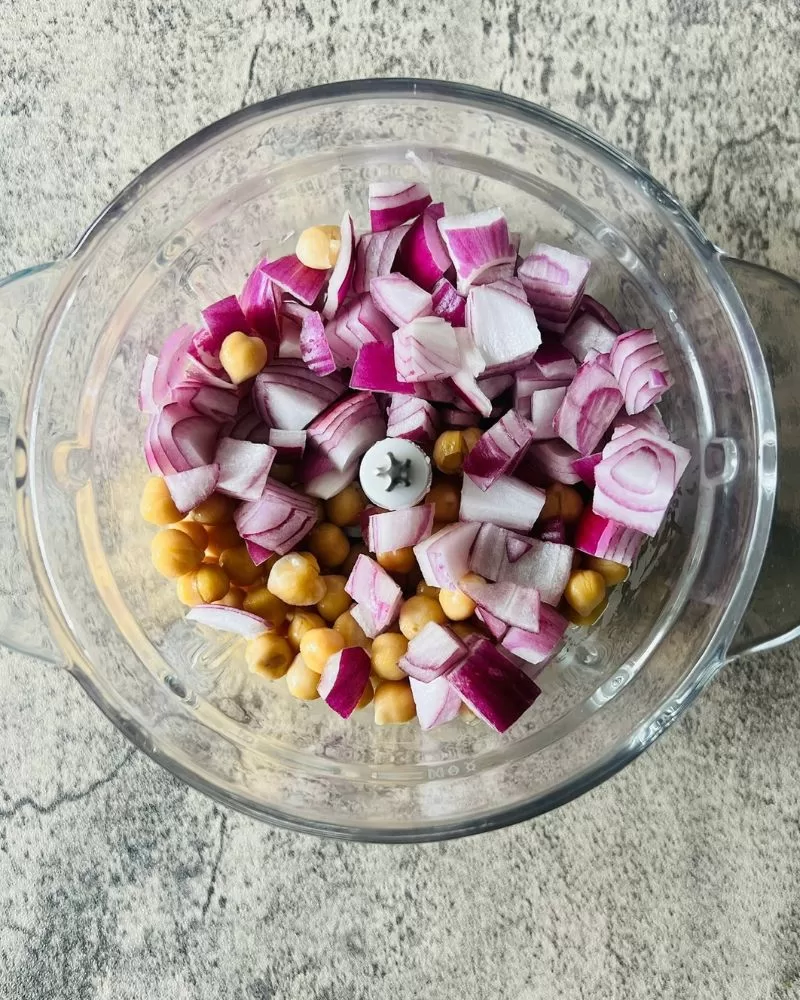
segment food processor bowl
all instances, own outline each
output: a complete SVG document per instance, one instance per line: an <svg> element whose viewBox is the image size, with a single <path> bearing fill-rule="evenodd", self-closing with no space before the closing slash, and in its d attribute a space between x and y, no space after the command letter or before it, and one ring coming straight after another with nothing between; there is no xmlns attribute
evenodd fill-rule
<svg viewBox="0 0 800 1000"><path fill-rule="evenodd" d="M249 107L188 139L141 175L98 218L66 260L9 277L0 287L0 320L6 359L0 380L0 533L20 572L0 583L0 635L9 646L61 665L134 743L187 783L255 817L295 829L361 840L427 840L473 833L536 815L585 791L623 767L666 729L731 655L786 640L800 621L792 577L798 534L796 375L790 333L800 317L800 288L789 279L726 257L669 194L642 169L576 124L521 100L455 84L374 79L315 88ZM344 722L319 702L294 701L284 686L247 673L241 641L186 623L172 587L156 574L148 558L152 529L139 517L138 500L146 477L137 389L143 359L180 322L196 322L202 306L241 289L245 276L263 256L291 252L296 234L308 225L338 219L348 206L365 229L367 183L388 178L422 179L453 214L501 205L527 251L536 240L563 245L593 260L588 291L607 304L625 326L655 326L676 380L662 410L673 437L693 455L663 530L648 545L595 627L569 630L566 645L541 675L542 698L505 735L463 719L426 733L417 726L375 727L369 709Z"/></svg>

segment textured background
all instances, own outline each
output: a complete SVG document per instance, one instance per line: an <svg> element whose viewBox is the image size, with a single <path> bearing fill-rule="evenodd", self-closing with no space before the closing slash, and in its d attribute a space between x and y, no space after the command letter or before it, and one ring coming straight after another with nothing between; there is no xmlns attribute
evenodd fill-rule
<svg viewBox="0 0 800 1000"><path fill-rule="evenodd" d="M0 997L28 1000L154 1000L162 998L352 1000L377 997L550 999L659 997L785 1000L800 996L800 703L797 647L727 668L697 706L650 753L597 791L543 819L481 838L435 846L359 847L288 835L219 809L131 750L66 675L0 651ZM686 202L720 246L798 275L800 108L800 22L796 0L642 0L602 1L428 0L422 3L226 0L52 0L48 3L0 1L0 273L61 255L114 193L154 158L200 127L248 102L328 79L375 75L422 75L474 82L540 101L589 126L645 163Z"/></svg>

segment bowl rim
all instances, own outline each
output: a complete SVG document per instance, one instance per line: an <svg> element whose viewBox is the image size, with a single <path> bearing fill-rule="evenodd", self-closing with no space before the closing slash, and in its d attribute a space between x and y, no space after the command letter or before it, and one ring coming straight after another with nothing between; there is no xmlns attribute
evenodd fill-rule
<svg viewBox="0 0 800 1000"><path fill-rule="evenodd" d="M446 101L495 112L547 127L587 145L613 166L646 187L647 193L669 214L705 263L732 325L739 331L739 345L754 381L753 394L757 438L775 431L775 417L764 358L751 322L730 276L721 264L722 254L680 202L645 169L590 130L547 108L514 96L466 84L429 79L371 78L325 84L279 95L248 106L218 120L177 144L126 185L89 225L68 255L70 260L90 254L104 235L139 198L200 150L258 120L266 120L289 111L368 98ZM632 761L681 715L723 666L727 651L755 587L768 538L775 496L756 490L750 547L744 558L742 580L703 653L668 699L636 724L636 729L593 763L542 796L476 816L418 823L414 828L389 826L369 828L304 817L262 804L197 774L178 760L159 751L141 728L106 699L102 690L80 666L81 655L70 656L69 668L95 704L140 750L191 787L247 815L293 831L364 842L402 843L444 840L505 827L549 811L594 788ZM38 530L28 551L40 586L47 582ZM45 600L59 636L77 654L58 607L49 597ZM35 374L47 346L46 335L38 346L32 370ZM763 474L763 456L758 454L757 478ZM52 302L43 329L57 309ZM25 413L25 427L31 428L30 413Z"/></svg>

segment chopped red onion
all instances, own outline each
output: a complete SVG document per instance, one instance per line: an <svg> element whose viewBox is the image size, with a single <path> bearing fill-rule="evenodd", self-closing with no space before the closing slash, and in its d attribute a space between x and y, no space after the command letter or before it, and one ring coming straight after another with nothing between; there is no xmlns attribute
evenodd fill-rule
<svg viewBox="0 0 800 1000"><path fill-rule="evenodd" d="M611 441L615 442L614 449L621 447L623 443L628 443L622 441L623 436L632 431L645 430L659 437L669 439L670 435L657 408L653 406L635 415L620 414L614 422Z"/></svg>
<svg viewBox="0 0 800 1000"><path fill-rule="evenodd" d="M666 358L652 329L636 329L620 335L611 350L610 357L611 368L624 397L626 411L633 416L659 401L672 382Z"/></svg>
<svg viewBox="0 0 800 1000"><path fill-rule="evenodd" d="M328 456L313 446L309 446L305 453L299 473L299 477L304 486L305 493L310 496L325 500L329 499L338 493L357 478L359 468L357 459L341 470L335 467Z"/></svg>
<svg viewBox="0 0 800 1000"><path fill-rule="evenodd" d="M646 537L642 532L627 527L603 516L599 515L587 506L584 510L576 528L575 547L578 551L625 565L630 566L637 555Z"/></svg>
<svg viewBox="0 0 800 1000"><path fill-rule="evenodd" d="M501 619L492 615L487 609L477 606L474 612L475 616L485 627L495 640L501 640L508 630L509 626Z"/></svg>
<svg viewBox="0 0 800 1000"><path fill-rule="evenodd" d="M451 721L457 718L462 703L460 695L445 676L439 676L432 681L425 683L411 676L410 684L419 723L422 730L426 731Z"/></svg>
<svg viewBox="0 0 800 1000"><path fill-rule="evenodd" d="M351 289L356 260L356 252L355 245L356 239L354 222L349 212L345 211L340 227L340 247L335 265L330 275L326 297L322 312L326 319L331 319L335 314Z"/></svg>
<svg viewBox="0 0 800 1000"><path fill-rule="evenodd" d="M432 295L433 310L434 314L448 321L455 327L464 327L466 322L466 298L460 295L446 277L442 277L433 288Z"/></svg>
<svg viewBox="0 0 800 1000"><path fill-rule="evenodd" d="M590 266L589 260L562 249L538 243L519 266L518 276L522 281L538 321L544 329L562 333L566 330L583 294Z"/></svg>
<svg viewBox="0 0 800 1000"><path fill-rule="evenodd" d="M239 299L240 306L249 328L269 343L275 344L279 341L281 332L281 322L280 317L283 296L281 291L259 265L249 276Z"/></svg>
<svg viewBox="0 0 800 1000"><path fill-rule="evenodd" d="M504 214L499 207L485 211L461 216L446 216L438 221L438 227L458 276L458 291L465 295L472 284L487 270L500 264L516 262L516 252L511 245L507 223Z"/></svg>
<svg viewBox="0 0 800 1000"><path fill-rule="evenodd" d="M366 555L360 554L345 585L345 590L361 608L367 610L371 629L367 633L371 638L388 627L397 618L402 600L402 592L390 575L379 565Z"/></svg>
<svg viewBox="0 0 800 1000"><path fill-rule="evenodd" d="M165 476L165 482L175 505L180 512L185 514L192 510L210 496L217 486L220 472L220 468L216 463L212 463Z"/></svg>
<svg viewBox="0 0 800 1000"><path fill-rule="evenodd" d="M420 183L411 183L401 180L370 182L368 195L371 227L374 233L392 229L420 214L433 201L426 186Z"/></svg>
<svg viewBox="0 0 800 1000"><path fill-rule="evenodd" d="M299 343L302 360L314 374L321 376L329 375L337 368L334 356L327 338L322 318L319 313L311 311L305 318L302 324Z"/></svg>
<svg viewBox="0 0 800 1000"><path fill-rule="evenodd" d="M548 479L567 485L578 483L581 479L580 475L576 472L573 466L575 460L581 457L579 453L572 448L565 442L559 439L536 441L531 444L525 458L542 472ZM519 466L516 471L518 475L522 477L522 470Z"/></svg>
<svg viewBox="0 0 800 1000"><path fill-rule="evenodd" d="M201 311L206 327L195 333L188 351L212 372L222 371L219 357L220 348L227 336L234 332L251 333L249 325L236 296L231 295L210 305Z"/></svg>
<svg viewBox="0 0 800 1000"><path fill-rule="evenodd" d="M271 262L262 262L260 267L277 286L307 306L313 306L323 289L328 279L328 271L307 267L294 255L288 255Z"/></svg>
<svg viewBox="0 0 800 1000"><path fill-rule="evenodd" d="M533 310L529 306L513 296L489 286L476 286L470 290L467 300L467 323L477 348L485 360L488 375L496 373L493 369L510 365L520 368L525 366L534 356L541 343L541 337Z"/></svg>
<svg viewBox="0 0 800 1000"><path fill-rule="evenodd" d="M558 381L567 383L575 377L577 371L577 367L574 357L562 344L547 342L541 345L533 359L530 369L538 369L542 378L554 382Z"/></svg>
<svg viewBox="0 0 800 1000"><path fill-rule="evenodd" d="M359 297L344 307L326 327L326 334L335 358L339 367L352 367L360 348L366 343L392 343L393 325L377 308L368 294Z"/></svg>
<svg viewBox="0 0 800 1000"><path fill-rule="evenodd" d="M436 222L444 216L444 206L440 203L428 205L411 226L402 243L398 256L398 269L419 286L430 292L452 264Z"/></svg>
<svg viewBox="0 0 800 1000"><path fill-rule="evenodd" d="M325 664L317 686L318 693L333 711L346 720L356 708L369 681L371 663L369 655L361 646L350 646L332 655Z"/></svg>
<svg viewBox="0 0 800 1000"><path fill-rule="evenodd" d="M253 398L257 410L265 421L271 426L286 430L302 430L316 417L339 398L346 388L340 379L332 375L322 378L309 371L303 362L288 359L273 362L256 377L253 388Z"/></svg>
<svg viewBox="0 0 800 1000"><path fill-rule="evenodd" d="M399 660L398 665L407 675L425 683L429 683L444 674L464 658L467 651L462 641L447 627L434 622L428 622L410 642L404 656Z"/></svg>
<svg viewBox="0 0 800 1000"><path fill-rule="evenodd" d="M590 351L594 350L602 354L610 352L616 341L616 335L609 329L593 316L588 313L583 313L577 317L571 325L562 340L563 346L581 363L585 360Z"/></svg>
<svg viewBox="0 0 800 1000"><path fill-rule="evenodd" d="M147 429L145 451L150 471L165 475L186 471L200 466L212 464L219 430L217 423L211 418L199 415L193 408L177 403L169 403L154 414Z"/></svg>
<svg viewBox="0 0 800 1000"><path fill-rule="evenodd" d="M266 485L269 473L276 455L275 449L266 444L260 444L229 438L222 438L217 445L215 460L219 467L219 480L216 487L219 492L243 500L256 500L260 498Z"/></svg>
<svg viewBox="0 0 800 1000"><path fill-rule="evenodd" d="M560 646L568 624L567 620L553 608L542 602L540 609L539 630L535 632L518 627L511 627L502 639L502 645L516 656L533 665L542 665L555 654Z"/></svg>
<svg viewBox="0 0 800 1000"><path fill-rule="evenodd" d="M275 451L275 458L278 462L287 463L295 463L302 459L305 451L307 432L302 430L294 431L271 428L268 435L268 443Z"/></svg>
<svg viewBox="0 0 800 1000"><path fill-rule="evenodd" d="M432 299L430 294L401 273L395 273L377 277L371 281L369 293L377 307L398 327L403 327L419 317L431 316L433 311Z"/></svg>
<svg viewBox="0 0 800 1000"><path fill-rule="evenodd" d="M471 372L462 369L451 377L450 383L458 395L471 409L485 417L490 417L493 409L492 402L484 392ZM426 393L433 398L432 394L427 388L436 384L430 381L426 384Z"/></svg>
<svg viewBox="0 0 800 1000"><path fill-rule="evenodd" d="M254 565L258 566L262 565L274 554L271 550L264 548L251 540L245 539L245 547L250 558ZM277 624L274 625L270 624L270 628L278 628Z"/></svg>
<svg viewBox="0 0 800 1000"><path fill-rule="evenodd" d="M491 521L499 525L519 530L530 531L544 504L545 498L544 492L517 479L507 475L502 476L484 491L466 476L463 481L461 498L460 515L461 521L474 522Z"/></svg>
<svg viewBox="0 0 800 1000"><path fill-rule="evenodd" d="M480 389L487 397L493 401L505 391L513 386L515 381L513 374L503 374L483 376L477 378L477 383Z"/></svg>
<svg viewBox="0 0 800 1000"><path fill-rule="evenodd" d="M314 500L279 483L268 480L261 498L255 501L247 501L240 504L234 515L234 521L241 537L254 542L264 548L283 555L292 550L308 533L319 520L319 510Z"/></svg>
<svg viewBox="0 0 800 1000"><path fill-rule="evenodd" d="M554 427L559 436L582 455L587 455L595 450L622 406L623 398L615 379L606 366L606 355L600 355L594 360L584 362L579 368L553 421Z"/></svg>
<svg viewBox="0 0 800 1000"><path fill-rule="evenodd" d="M232 633L248 639L254 638L266 632L267 627L263 619L251 613L230 606L215 604L206 604L193 607L186 613L186 619L217 630Z"/></svg>
<svg viewBox="0 0 800 1000"><path fill-rule="evenodd" d="M566 385L535 390L531 397L531 423L533 430L532 436L534 440L548 440L558 437L554 428L554 419L565 398L567 391Z"/></svg>
<svg viewBox="0 0 800 1000"><path fill-rule="evenodd" d="M481 525L472 547L469 558L469 570L493 581L499 579L505 564L508 560L507 549L507 542L512 534L505 528L488 521ZM522 543L523 550L522 554L530 548L531 541L520 536L513 536Z"/></svg>
<svg viewBox="0 0 800 1000"><path fill-rule="evenodd" d="M491 615L510 625L529 628L534 631L538 631L539 621L540 594L537 589L506 581L493 583L466 578L459 582L459 589L478 605Z"/></svg>
<svg viewBox="0 0 800 1000"><path fill-rule="evenodd" d="M459 372L461 365L461 350L456 332L450 324L438 317L428 316L414 320L396 331L394 337L395 366L399 380L407 382L424 382L444 379Z"/></svg>
<svg viewBox="0 0 800 1000"><path fill-rule="evenodd" d="M442 409L441 416L444 426L449 429L461 429L474 426L479 418L479 414L474 411L461 409L457 407L448 407Z"/></svg>
<svg viewBox="0 0 800 1000"><path fill-rule="evenodd" d="M499 278L488 284L493 290L502 292L511 296L527 304L527 295L521 280L515 277L509 278Z"/></svg>
<svg viewBox="0 0 800 1000"><path fill-rule="evenodd" d="M141 412L152 414L156 412L162 403L167 402L166 398L156 399L155 379L159 361L158 356L147 354L143 365L138 397L138 407Z"/></svg>
<svg viewBox="0 0 800 1000"><path fill-rule="evenodd" d="M594 470L596 466L602 460L602 453L598 452L590 455L575 459L572 463L572 467L574 471L579 477L582 482L593 490L595 482Z"/></svg>
<svg viewBox="0 0 800 1000"><path fill-rule="evenodd" d="M562 517L554 517L538 522L535 526L536 537L543 541L561 544L566 544L567 539L566 526Z"/></svg>
<svg viewBox="0 0 800 1000"><path fill-rule="evenodd" d="M437 410L426 400L413 396L393 394L387 413L387 437L402 438L424 445L433 443L438 435L439 429L439 416Z"/></svg>
<svg viewBox="0 0 800 1000"><path fill-rule="evenodd" d="M532 439L533 431L530 423L524 420L513 410L508 410L504 416L487 431L483 435L467 456L463 464L463 472L484 491L492 485L502 476L511 471Z"/></svg>
<svg viewBox="0 0 800 1000"><path fill-rule="evenodd" d="M557 605L562 596L570 575L574 553L571 546L535 539L527 539L530 544L526 551L514 560L506 558L499 573L498 582L510 582L524 587L537 588L543 602L552 606Z"/></svg>
<svg viewBox="0 0 800 1000"><path fill-rule="evenodd" d="M603 305L590 295L584 294L578 307L578 313L587 313L593 316L614 333L618 334L622 333L622 327L611 312ZM605 353L604 349L601 353Z"/></svg>
<svg viewBox="0 0 800 1000"><path fill-rule="evenodd" d="M427 539L414 546L414 553L426 584L433 586L444 587L448 589L458 589L459 582L468 571L470 550L479 529L479 524L456 523L448 525Z"/></svg>
<svg viewBox="0 0 800 1000"><path fill-rule="evenodd" d="M350 388L375 392L385 392L412 396L416 391L413 383L398 381L395 369L394 348L391 343L367 343L360 348L354 364L350 381Z"/></svg>
<svg viewBox="0 0 800 1000"><path fill-rule="evenodd" d="M489 640L479 639L471 645L468 656L448 674L448 681L458 692L461 698L474 713L499 733L506 732L534 702L541 692L538 686L514 663Z"/></svg>
<svg viewBox="0 0 800 1000"><path fill-rule="evenodd" d="M239 406L239 398L235 391L231 391L233 387L223 389L213 386L201 386L192 390L190 404L198 413L210 417L219 423L236 418Z"/></svg>
<svg viewBox="0 0 800 1000"><path fill-rule="evenodd" d="M308 428L308 439L316 448L327 456L335 468L343 470L359 458L376 442L386 435L386 424L374 397L363 393L357 393L341 400L312 422Z"/></svg>
<svg viewBox="0 0 800 1000"><path fill-rule="evenodd" d="M368 527L366 544L370 551L378 555L394 550L413 546L430 536L434 518L434 504L424 504L409 508L372 514L368 519Z"/></svg>
<svg viewBox="0 0 800 1000"><path fill-rule="evenodd" d="M291 316L284 313L281 318L281 331L277 354L278 359L301 359L300 343L301 323Z"/></svg>

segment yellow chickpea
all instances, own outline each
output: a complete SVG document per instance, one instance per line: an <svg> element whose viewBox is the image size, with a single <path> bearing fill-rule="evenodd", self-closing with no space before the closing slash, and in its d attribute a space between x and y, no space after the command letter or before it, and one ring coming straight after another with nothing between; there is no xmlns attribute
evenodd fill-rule
<svg viewBox="0 0 800 1000"><path fill-rule="evenodd" d="M565 615L573 625L584 627L588 627L596 623L606 610L608 603L607 596L590 614L583 616L578 613L564 600L562 608Z"/></svg>
<svg viewBox="0 0 800 1000"><path fill-rule="evenodd" d="M266 633L248 641L245 656L248 667L252 672L271 680L277 680L286 674L292 661L294 654L287 640L283 637L274 633Z"/></svg>
<svg viewBox="0 0 800 1000"><path fill-rule="evenodd" d="M230 523L216 526L210 526L205 529L207 533L206 555L218 558L225 549L242 547L243 542L234 524ZM184 522L197 524L198 527L205 527L198 522Z"/></svg>
<svg viewBox="0 0 800 1000"><path fill-rule="evenodd" d="M350 550L350 544L348 539L341 528L328 522L319 524L312 530L307 539L308 548L317 559L320 565L329 568L339 567L345 561Z"/></svg>
<svg viewBox="0 0 800 1000"><path fill-rule="evenodd" d="M352 546L347 557L339 568L342 574L348 577L352 571L359 555L363 554L365 555L369 554L367 547L363 544L358 544Z"/></svg>
<svg viewBox="0 0 800 1000"><path fill-rule="evenodd" d="M317 604L317 611L328 623L333 623L348 610L352 603L352 599L344 589L347 579L344 575L327 575L322 577L326 587L325 596Z"/></svg>
<svg viewBox="0 0 800 1000"><path fill-rule="evenodd" d="M477 445L481 438L483 432L478 428L473 426L465 429L462 432L467 453L469 453Z"/></svg>
<svg viewBox="0 0 800 1000"><path fill-rule="evenodd" d="M476 603L461 590L451 590L442 588L439 593L438 599L443 611L450 620L456 622L466 621L473 615L476 607ZM466 575L465 579L476 582L482 579L475 574L471 573Z"/></svg>
<svg viewBox="0 0 800 1000"><path fill-rule="evenodd" d="M345 648L355 646L359 646L365 649L369 652L372 647L372 641L366 634L352 615L350 611L348 609L337 617L333 624L333 628L342 635L345 640Z"/></svg>
<svg viewBox="0 0 800 1000"><path fill-rule="evenodd" d="M164 479L158 476L153 476L146 481L140 502L140 512L143 519L149 523L159 526L163 526L180 521L184 516L176 507Z"/></svg>
<svg viewBox="0 0 800 1000"><path fill-rule="evenodd" d="M290 694L297 699L311 701L319 698L317 687L319 680L319 674L309 669L298 653L294 658L286 674L286 683Z"/></svg>
<svg viewBox="0 0 800 1000"><path fill-rule="evenodd" d="M412 547L406 547L381 553L376 556L376 561L385 569L391 573L398 573L402 574L411 572L416 566L416 559Z"/></svg>
<svg viewBox="0 0 800 1000"><path fill-rule="evenodd" d="M435 600L439 599L440 588L429 585L422 580L416 587L416 594L419 595L429 597Z"/></svg>
<svg viewBox="0 0 800 1000"><path fill-rule="evenodd" d="M174 528L168 528L161 530L151 541L151 556L154 567L162 575L169 578L177 578L197 568L203 562L203 551L197 547L187 534Z"/></svg>
<svg viewBox="0 0 800 1000"><path fill-rule="evenodd" d="M235 499L215 492L206 500L193 509L191 515L192 519L206 525L219 525L226 524L232 521L237 502Z"/></svg>
<svg viewBox="0 0 800 1000"><path fill-rule="evenodd" d="M599 572L589 569L580 569L571 573L564 592L564 598L571 608L581 617L588 617L602 603L606 596L606 583L603 577Z"/></svg>
<svg viewBox="0 0 800 1000"><path fill-rule="evenodd" d="M433 460L436 467L440 472L451 475L461 472L464 459L468 453L464 432L460 430L448 430L439 435L434 445L433 452Z"/></svg>
<svg viewBox="0 0 800 1000"><path fill-rule="evenodd" d="M570 486L559 483L554 483L546 489L545 503L539 515L538 521L543 521L556 517L561 517L565 524L574 524L579 520L584 508L584 502L577 490Z"/></svg>
<svg viewBox="0 0 800 1000"><path fill-rule="evenodd" d="M356 705L356 710L360 710L368 706L373 701L374 695L374 690L372 685L368 679L361 697Z"/></svg>
<svg viewBox="0 0 800 1000"><path fill-rule="evenodd" d="M417 715L414 700L408 680L382 680L374 690L374 701L375 721L376 725L399 724L411 721Z"/></svg>
<svg viewBox="0 0 800 1000"><path fill-rule="evenodd" d="M299 651L302 638L305 633L314 629L321 629L325 628L326 624L323 618L319 615L308 611L303 610L299 611L295 611L292 616L287 635L288 641L295 651Z"/></svg>
<svg viewBox="0 0 800 1000"><path fill-rule="evenodd" d="M223 550L219 557L219 565L228 575L232 583L239 586L250 586L263 577L262 569L254 564L245 546L241 545L234 548Z"/></svg>
<svg viewBox="0 0 800 1000"><path fill-rule="evenodd" d="M194 521L186 520L174 525L174 528L187 534L192 540L197 548L205 550L207 545L208 535L207 530L204 525Z"/></svg>
<svg viewBox="0 0 800 1000"><path fill-rule="evenodd" d="M306 551L298 553L298 554L308 561L315 571L319 573L321 570L320 564L315 555L310 552Z"/></svg>
<svg viewBox="0 0 800 1000"><path fill-rule="evenodd" d="M274 630L279 629L286 620L288 610L286 604L268 590L266 586L263 585L252 589L245 594L243 609L262 618L269 629Z"/></svg>
<svg viewBox="0 0 800 1000"><path fill-rule="evenodd" d="M359 518L366 505L366 498L359 485L353 483L344 488L341 492L328 500L325 505L326 515L329 522L339 527L355 526L359 524Z"/></svg>
<svg viewBox="0 0 800 1000"><path fill-rule="evenodd" d="M434 519L441 525L458 522L461 498L460 484L458 480L447 478L443 478L434 483L424 502L434 504Z"/></svg>
<svg viewBox="0 0 800 1000"><path fill-rule="evenodd" d="M230 582L225 572L217 566L211 565L202 565L195 570L180 577L177 582L176 587L179 600L187 606L193 606L218 602L224 598L230 589Z"/></svg>
<svg viewBox="0 0 800 1000"><path fill-rule="evenodd" d="M268 589L287 604L305 607L316 604L325 596L326 586L314 564L300 553L289 553L278 560L271 569L267 582Z"/></svg>
<svg viewBox="0 0 800 1000"><path fill-rule="evenodd" d="M625 581L629 574L629 567L623 564L610 560L593 556L584 556L583 565L588 569L594 570L602 575L608 587L613 586Z"/></svg>
<svg viewBox="0 0 800 1000"><path fill-rule="evenodd" d="M409 641L404 635L396 632L387 632L379 635L373 640L371 654L372 669L377 676L384 680L400 680L406 677L405 672L399 666L399 661L407 652Z"/></svg>
<svg viewBox="0 0 800 1000"><path fill-rule="evenodd" d="M457 636L463 640L472 635L485 635L485 633L478 623L474 621L463 621L461 622L456 622L451 626L452 630Z"/></svg>
<svg viewBox="0 0 800 1000"><path fill-rule="evenodd" d="M223 341L219 351L219 359L220 363L234 384L238 385L258 375L266 365L269 359L268 348L261 338L238 331L229 334Z"/></svg>
<svg viewBox="0 0 800 1000"><path fill-rule="evenodd" d="M300 232L294 253L305 266L320 270L326 270L334 266L338 257L341 244L341 237L340 228L335 225L321 225L308 228Z"/></svg>
<svg viewBox="0 0 800 1000"><path fill-rule="evenodd" d="M399 618L399 630L407 639L411 640L430 622L435 622L439 624L447 623L447 618L439 602L431 598L420 595L415 595L404 602L401 606Z"/></svg>
<svg viewBox="0 0 800 1000"><path fill-rule="evenodd" d="M318 628L307 631L303 636L300 642L300 652L306 665L312 670L321 674L327 661L331 656L345 648L345 639L339 632L331 628Z"/></svg>
<svg viewBox="0 0 800 1000"><path fill-rule="evenodd" d="M244 606L245 591L237 587L230 587L226 595L222 598L214 602L214 603L243 610Z"/></svg>

